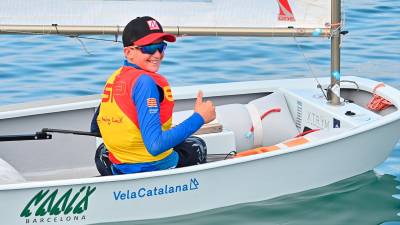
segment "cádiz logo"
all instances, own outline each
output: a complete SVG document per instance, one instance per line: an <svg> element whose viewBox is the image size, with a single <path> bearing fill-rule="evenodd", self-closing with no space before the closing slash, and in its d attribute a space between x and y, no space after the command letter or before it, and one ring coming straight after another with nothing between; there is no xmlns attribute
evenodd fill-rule
<svg viewBox="0 0 400 225"><path fill-rule="evenodd" d="M283 21L289 21L294 22L295 20L295 18L289 3L288 0L278 0L279 10L278 20Z"/></svg>
<svg viewBox="0 0 400 225"><path fill-rule="evenodd" d="M86 219L86 216L82 214L88 209L89 203L89 198L95 191L97 187L84 186L75 192L72 187L63 193L57 189L51 192L50 190L42 190L37 193L26 205L20 214L20 217L27 218L25 223L44 223L69 221L78 220L82 220Z"/></svg>

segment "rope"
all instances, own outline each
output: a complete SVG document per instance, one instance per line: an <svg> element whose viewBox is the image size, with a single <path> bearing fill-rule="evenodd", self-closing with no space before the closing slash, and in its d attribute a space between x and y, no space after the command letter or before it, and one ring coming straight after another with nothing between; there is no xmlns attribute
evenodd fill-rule
<svg viewBox="0 0 400 225"><path fill-rule="evenodd" d="M368 109L375 111L381 111L393 105L390 101L386 99L381 96L376 94L377 89L385 86L383 83L379 83L381 84L376 85L373 90L373 96L370 100L367 106L368 106Z"/></svg>
<svg viewBox="0 0 400 225"><path fill-rule="evenodd" d="M310 129L312 130L305 131L301 133L299 133L299 134L294 137L296 138L301 137L313 132L319 131L321 129Z"/></svg>
<svg viewBox="0 0 400 225"><path fill-rule="evenodd" d="M281 112L281 109L279 108L275 108L271 109L263 113L260 118L262 120L269 114L273 112ZM254 127L253 125L250 129L250 132L254 132Z"/></svg>
<svg viewBox="0 0 400 225"><path fill-rule="evenodd" d="M81 36L79 35L67 34L63 34L59 33L57 28L56 27L56 32L58 32L58 33L54 35L70 38L75 38L91 40L109 42L114 42L121 43L123 42L118 40L118 41L107 39L98 38ZM21 31L19 32L13 31L1 30L1 32L13 34L32 35L39 35L46 36L53 35L55 34L46 33L42 32L42 33L29 32L25 32Z"/></svg>
<svg viewBox="0 0 400 225"><path fill-rule="evenodd" d="M296 44L299 51L302 55L311 74L314 80L317 84L317 88L319 88L323 94L325 98L326 100L327 98L327 96L324 91L321 84L318 79L312 67L310 62L306 56L300 44L297 40L295 36L293 36L293 38Z"/></svg>

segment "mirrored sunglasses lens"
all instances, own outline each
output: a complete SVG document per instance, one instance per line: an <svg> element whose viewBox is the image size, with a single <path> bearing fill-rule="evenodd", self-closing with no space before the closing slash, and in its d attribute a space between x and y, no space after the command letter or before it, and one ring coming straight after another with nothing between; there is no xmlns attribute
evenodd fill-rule
<svg viewBox="0 0 400 225"><path fill-rule="evenodd" d="M149 54L154 54L157 49L158 48L156 48L152 45L147 45L149 46L145 46L141 47L141 49L142 53Z"/></svg>
<svg viewBox="0 0 400 225"><path fill-rule="evenodd" d="M165 51L167 47L167 44L166 43L162 43L161 48L160 46L159 50L161 53Z"/></svg>
<svg viewBox="0 0 400 225"><path fill-rule="evenodd" d="M155 44L151 45L143 46L141 48L142 53L149 54L154 54L157 50L161 53L163 53L165 50L167 45L166 44L166 43L161 42L163 43Z"/></svg>

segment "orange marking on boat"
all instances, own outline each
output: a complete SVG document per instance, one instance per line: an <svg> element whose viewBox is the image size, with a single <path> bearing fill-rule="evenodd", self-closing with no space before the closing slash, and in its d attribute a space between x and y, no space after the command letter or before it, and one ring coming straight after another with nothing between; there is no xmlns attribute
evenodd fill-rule
<svg viewBox="0 0 400 225"><path fill-rule="evenodd" d="M267 146L265 147L259 147L257 148L244 151L237 154L236 154L234 158L242 157L252 155L268 152L277 150L281 149L277 146Z"/></svg>
<svg viewBox="0 0 400 225"><path fill-rule="evenodd" d="M304 144L309 142L309 140L304 137L298 137L300 138L296 138L292 140L289 140L289 141L282 143L289 147L292 147Z"/></svg>

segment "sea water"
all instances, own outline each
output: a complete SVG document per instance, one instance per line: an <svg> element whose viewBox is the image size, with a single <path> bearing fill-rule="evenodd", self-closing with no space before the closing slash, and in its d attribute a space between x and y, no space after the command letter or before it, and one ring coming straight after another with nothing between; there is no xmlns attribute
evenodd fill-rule
<svg viewBox="0 0 400 225"><path fill-rule="evenodd" d="M261 224L310 225L314 224L339 225L343 224L366 225L380 224L389 225L400 224L400 147L399 143L388 159L373 171L324 187L267 201L239 205L190 215L158 220L118 223L113 224L186 224L190 225L205 224ZM59 36L39 35L0 35L0 106L10 104L72 96L100 94L107 77L122 64L122 44L114 41L115 36L91 36L90 38L110 40L104 41L83 38L79 39ZM224 82L288 78L317 77L329 77L330 61L330 41L326 38L265 38L243 37L180 37L177 42L169 45L160 72L168 78L172 86L177 86ZM341 72L343 76L352 75L374 79L400 89L400 0L358 0L341 3L344 9L344 29L350 32L343 37L341 56Z"/></svg>

